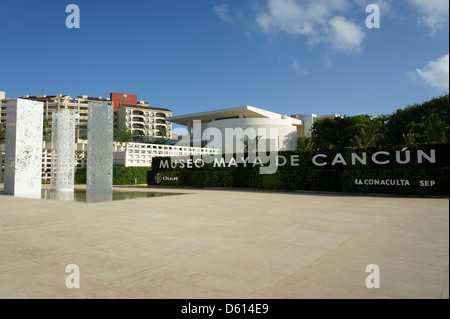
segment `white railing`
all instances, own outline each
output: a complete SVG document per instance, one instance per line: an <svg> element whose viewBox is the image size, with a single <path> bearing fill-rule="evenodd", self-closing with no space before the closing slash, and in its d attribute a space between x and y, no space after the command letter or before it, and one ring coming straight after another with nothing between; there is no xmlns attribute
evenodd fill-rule
<svg viewBox="0 0 450 319"><path fill-rule="evenodd" d="M131 166L151 166L153 157L189 156L200 155L212 155L221 153L219 149L183 146L155 144L133 143L114 143L114 164L130 167ZM43 143L42 166L42 176L44 177L46 169L47 170L51 171L51 144L45 142ZM87 145L86 143L78 143L77 146L78 158L76 163L75 170L86 167L86 160L83 155L86 151ZM4 149L4 145L0 145L0 182L3 182L4 176Z"/></svg>
<svg viewBox="0 0 450 319"><path fill-rule="evenodd" d="M51 172L51 144L47 142L43 142L42 161L42 176L44 179L45 171ZM5 154L5 145L0 143L0 183L4 183ZM79 156L74 164L75 166L75 171L80 168L86 167L86 160L83 156ZM85 144L77 144L77 150L81 152L81 153L85 153Z"/></svg>
<svg viewBox="0 0 450 319"><path fill-rule="evenodd" d="M115 153L115 164L127 166L151 166L153 157L189 156L198 155L208 155L219 154L220 150L216 149L196 147L170 145L135 143L124 143L120 145L115 145L114 149Z"/></svg>

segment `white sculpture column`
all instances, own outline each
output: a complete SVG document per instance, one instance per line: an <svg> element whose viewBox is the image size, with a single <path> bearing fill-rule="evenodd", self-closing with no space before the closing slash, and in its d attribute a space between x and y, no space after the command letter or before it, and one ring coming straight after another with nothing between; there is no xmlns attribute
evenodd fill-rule
<svg viewBox="0 0 450 319"><path fill-rule="evenodd" d="M0 146L0 183L3 183L4 181L4 175L3 171L4 165L4 157L5 145L3 144L1 145Z"/></svg>
<svg viewBox="0 0 450 319"><path fill-rule="evenodd" d="M52 191L61 192L73 193L74 189L75 145L75 113L68 111L55 111L52 115L52 150L51 189Z"/></svg>
<svg viewBox="0 0 450 319"><path fill-rule="evenodd" d="M24 197L41 198L42 176L43 110L43 102L20 99L15 99L7 102L7 109L5 145L5 156L4 193L11 195Z"/></svg>
<svg viewBox="0 0 450 319"><path fill-rule="evenodd" d="M113 102L89 102L88 107L88 136L87 159L87 200L91 201L89 197L94 197L89 194L103 194L101 198L112 199L113 150Z"/></svg>

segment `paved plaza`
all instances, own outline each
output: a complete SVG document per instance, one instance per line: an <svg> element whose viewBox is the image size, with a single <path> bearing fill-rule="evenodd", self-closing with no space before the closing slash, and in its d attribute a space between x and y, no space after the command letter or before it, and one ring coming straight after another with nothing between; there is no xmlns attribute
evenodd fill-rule
<svg viewBox="0 0 450 319"><path fill-rule="evenodd" d="M115 190L130 190L185 193L183 195L92 203L29 199L0 195L0 298L284 298L449 298L449 198L416 198L279 192L115 187ZM67 289L65 282L68 275L65 271L68 264L77 264L80 270L80 288ZM366 288L366 267L374 263L380 268L380 288Z"/></svg>

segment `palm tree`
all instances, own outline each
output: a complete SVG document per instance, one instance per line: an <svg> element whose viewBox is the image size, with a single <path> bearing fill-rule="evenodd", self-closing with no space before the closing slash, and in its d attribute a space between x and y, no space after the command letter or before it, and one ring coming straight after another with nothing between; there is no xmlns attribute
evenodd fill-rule
<svg viewBox="0 0 450 319"><path fill-rule="evenodd" d="M114 141L123 143L130 142L133 140L133 135L128 128L123 128L122 130L116 129L114 129L114 134L113 132L114 137Z"/></svg>
<svg viewBox="0 0 450 319"><path fill-rule="evenodd" d="M257 136L254 138L250 138L247 136L245 136L242 140L242 141L244 144L244 152L248 153L249 152L257 152L258 150L258 142L261 137L262 136Z"/></svg>
<svg viewBox="0 0 450 319"><path fill-rule="evenodd" d="M407 135L403 134L403 137L405 141L406 146L411 146L415 145L415 134L411 131L413 130L408 130L410 131L406 134Z"/></svg>
<svg viewBox="0 0 450 319"><path fill-rule="evenodd" d="M167 128L165 127L160 127L158 130L161 135L161 137L166 138L167 138Z"/></svg>

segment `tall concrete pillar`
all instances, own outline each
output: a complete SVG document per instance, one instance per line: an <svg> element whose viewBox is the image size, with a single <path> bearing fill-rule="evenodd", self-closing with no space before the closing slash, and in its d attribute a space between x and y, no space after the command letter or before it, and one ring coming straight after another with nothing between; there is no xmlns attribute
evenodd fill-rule
<svg viewBox="0 0 450 319"><path fill-rule="evenodd" d="M3 144L1 145L0 146L0 183L3 183L4 181L4 157L5 145Z"/></svg>
<svg viewBox="0 0 450 319"><path fill-rule="evenodd" d="M89 102L88 109L88 136L87 159L87 193L112 193L113 155L113 102Z"/></svg>
<svg viewBox="0 0 450 319"><path fill-rule="evenodd" d="M51 175L51 190L59 192L73 192L74 188L75 149L75 114L69 111L62 110L53 112L52 117L52 155L51 160L52 164Z"/></svg>
<svg viewBox="0 0 450 319"><path fill-rule="evenodd" d="M7 107L5 153L4 193L15 196L41 198L42 159L43 119L43 103L35 101L20 99L15 99L7 102Z"/></svg>

